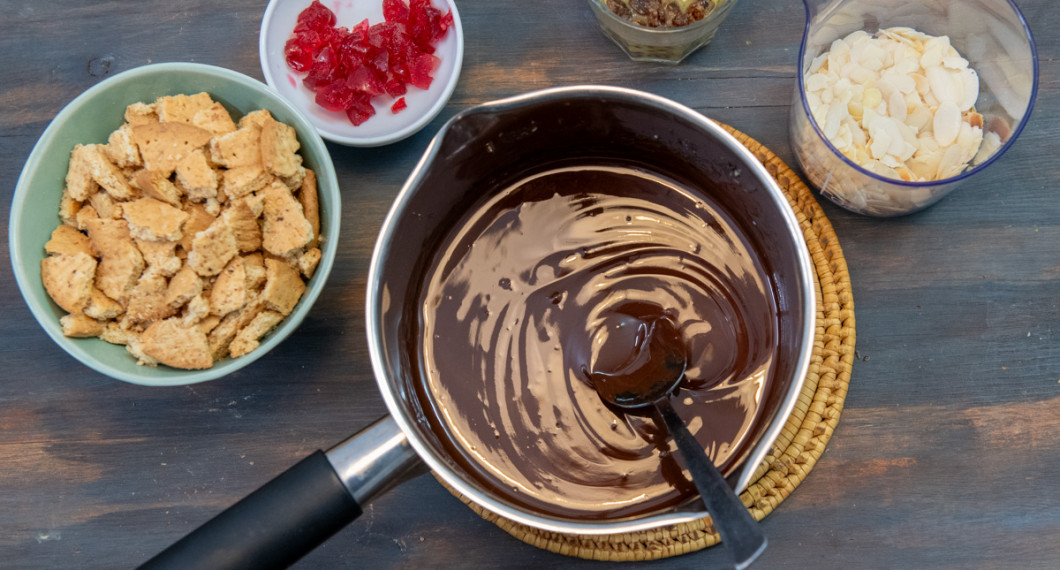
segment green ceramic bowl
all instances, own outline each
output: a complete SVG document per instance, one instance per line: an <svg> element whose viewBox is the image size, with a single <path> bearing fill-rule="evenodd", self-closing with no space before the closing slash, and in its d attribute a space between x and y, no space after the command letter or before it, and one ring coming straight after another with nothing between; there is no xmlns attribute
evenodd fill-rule
<svg viewBox="0 0 1060 570"><path fill-rule="evenodd" d="M335 171L324 142L303 115L264 84L240 73L208 65L188 63L164 63L144 66L108 78L77 97L52 120L31 153L16 185L9 223L10 256L18 285L31 311L48 335L65 351L94 370L120 380L150 386L184 385L215 379L246 366L272 349L298 327L323 289L335 259L340 219L340 194ZM49 298L41 282L40 263L45 254L43 247L59 223L58 209L72 148L79 143L106 143L110 133L122 124L125 107L133 102L151 102L163 95L199 93L205 91L226 107L235 119L255 109L268 109L275 118L296 128L305 165L317 173L320 205L322 259L301 300L289 316L263 339L259 348L244 356L217 361L211 369L196 371L140 366L123 346L110 344L97 338L81 339L63 337L58 320L66 313Z"/></svg>

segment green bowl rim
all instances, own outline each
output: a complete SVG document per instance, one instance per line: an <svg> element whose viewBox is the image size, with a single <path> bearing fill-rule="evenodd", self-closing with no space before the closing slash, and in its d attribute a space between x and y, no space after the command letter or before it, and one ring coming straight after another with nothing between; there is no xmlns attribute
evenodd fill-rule
<svg viewBox="0 0 1060 570"><path fill-rule="evenodd" d="M299 326L322 291L333 266L336 255L341 215L341 195L332 159L323 139L299 109L287 101L266 84L242 73L213 65L187 62L170 62L145 65L127 70L105 79L89 88L70 101L51 121L34 146L19 176L11 205L8 233L10 258L19 291L36 320L56 344L76 360L100 373L119 380L143 386L179 386L214 380L243 368L270 351ZM138 80L146 75L192 72L231 81L265 95L271 103L290 114L303 147L311 146L318 158L317 170L318 187L334 187L334 192L329 192L333 203L323 214L328 236L321 239L322 258L305 292L295 308L278 327L269 333L253 352L237 358L227 358L204 370L189 371L166 367L173 375L154 377L131 374L101 361L79 342L83 340L105 342L97 339L74 339L63 336L60 325L53 315L54 302L49 299L42 301L28 294L27 289L44 285L32 283L25 270L26 259L19 253L21 218L28 196L29 179L41 168L41 158L50 142L65 122L75 116L85 102L118 83Z"/></svg>

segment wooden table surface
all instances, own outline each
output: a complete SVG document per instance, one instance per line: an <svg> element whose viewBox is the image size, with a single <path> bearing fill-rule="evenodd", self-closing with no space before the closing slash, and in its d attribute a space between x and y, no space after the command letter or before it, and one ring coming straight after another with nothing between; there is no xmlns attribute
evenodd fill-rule
<svg viewBox="0 0 1060 570"><path fill-rule="evenodd" d="M24 568L115 568L135 566L317 448L327 448L386 413L370 369L364 330L365 281L371 248L390 202L440 124L461 109L493 99L549 86L592 83L634 87L671 98L748 133L794 165L786 130L803 20L802 4L793 0L746 0L736 7L712 44L677 67L632 63L599 32L585 0L459 1L467 40L463 72L454 96L437 119L414 137L384 148L360 149L329 145L343 189L341 246L327 287L297 334L249 367L218 381L186 387L142 388L96 374L59 350L35 322L18 291L8 262L0 267L0 566ZM762 523L771 543L758 568L1059 568L1060 564L1060 179L1060 81L1057 64L1060 12L1050 0L1019 0L1036 36L1041 66L1039 97L1029 127L1002 160L925 213L889 220L860 217L823 202L847 257L856 305L858 357L840 425L810 476ZM5 72L0 85L0 216L6 223L17 176L37 139L63 105L109 75L157 61L194 61L226 67L262 79L256 42L266 0L97 2L5 0L0 5L0 52ZM299 568L390 567L567 567L599 565L526 546L470 511L429 476L413 479L370 505L363 516L297 564ZM720 548L629 567L719 567L726 559Z"/></svg>

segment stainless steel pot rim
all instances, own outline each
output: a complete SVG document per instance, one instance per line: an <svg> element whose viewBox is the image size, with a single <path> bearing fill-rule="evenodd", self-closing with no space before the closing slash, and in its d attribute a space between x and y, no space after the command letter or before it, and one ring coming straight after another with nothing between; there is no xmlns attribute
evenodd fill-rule
<svg viewBox="0 0 1060 570"><path fill-rule="evenodd" d="M550 517L513 507L484 493L455 471L424 442L417 435L419 422L403 404L385 369L382 330L382 314L391 301L381 281L381 267L394 236L396 221L402 216L409 197L419 185L427 170L437 158L442 142L453 126L469 116L488 112L497 113L514 110L533 103L570 99L599 99L642 103L683 118L710 133L741 159L748 174L755 175L766 188L784 218L786 229L797 243L804 240L800 224L777 183L755 156L737 140L713 121L694 110L664 97L628 88L592 85L576 85L539 90L479 105L460 112L445 123L433 139L398 194L382 225L369 267L366 301L366 320L368 347L374 373L386 406L397 424L421 460L452 489L484 508L509 520L546 531L584 535L636 532L703 518L705 511L671 512L625 520L584 522ZM805 340L795 368L796 381L791 383L777 418L765 431L762 438L741 468L736 487L738 492L746 489L757 467L764 459L794 408L808 369L813 348L816 308L811 262L807 248L803 247L797 262L802 296L801 303L808 315L801 332Z"/></svg>

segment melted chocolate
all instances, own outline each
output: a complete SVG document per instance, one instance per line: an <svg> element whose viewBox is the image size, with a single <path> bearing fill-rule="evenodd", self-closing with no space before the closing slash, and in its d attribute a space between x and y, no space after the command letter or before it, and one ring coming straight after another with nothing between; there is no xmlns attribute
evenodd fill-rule
<svg viewBox="0 0 1060 570"><path fill-rule="evenodd" d="M637 411L671 395L683 380L687 361L684 339L668 317L646 320L621 312L615 312L610 322L599 328L592 341L593 354L586 375L602 399L623 409Z"/></svg>
<svg viewBox="0 0 1060 570"><path fill-rule="evenodd" d="M697 192L650 172L600 162L550 170L529 176L478 203L435 249L423 284L411 292L419 309L413 384L427 420L453 458L501 498L547 515L584 520L613 519L653 512L685 503L696 491L670 452L670 443L651 419L604 404L589 378L590 369L620 370L631 356L620 348L644 341L640 324L664 318L674 325L688 356L686 378L673 400L674 408L724 473L747 440L772 376L778 350L776 305L767 274L753 247L724 211Z"/></svg>

